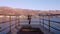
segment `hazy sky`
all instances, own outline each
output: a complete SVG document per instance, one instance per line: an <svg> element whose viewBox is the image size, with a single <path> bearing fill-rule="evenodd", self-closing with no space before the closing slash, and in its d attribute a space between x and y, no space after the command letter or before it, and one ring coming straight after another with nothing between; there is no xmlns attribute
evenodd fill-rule
<svg viewBox="0 0 60 34"><path fill-rule="evenodd" d="M60 0L0 0L0 6L7 6L17 8L22 8L31 9L35 9L44 10L49 9L47 10L51 9L49 10L54 9L60 9Z"/></svg>

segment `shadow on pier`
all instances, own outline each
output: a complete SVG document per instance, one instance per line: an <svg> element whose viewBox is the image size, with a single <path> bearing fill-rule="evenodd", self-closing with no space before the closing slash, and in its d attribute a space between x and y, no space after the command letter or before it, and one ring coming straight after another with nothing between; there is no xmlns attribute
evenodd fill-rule
<svg viewBox="0 0 60 34"><path fill-rule="evenodd" d="M19 34L43 34L43 32L39 29L41 28L34 28L30 26L24 26L16 33Z"/></svg>

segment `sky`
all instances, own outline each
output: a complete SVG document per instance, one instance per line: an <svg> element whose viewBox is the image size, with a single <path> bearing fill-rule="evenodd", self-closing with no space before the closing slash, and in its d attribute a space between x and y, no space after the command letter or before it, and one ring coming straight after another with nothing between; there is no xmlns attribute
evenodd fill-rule
<svg viewBox="0 0 60 34"><path fill-rule="evenodd" d="M6 6L16 8L20 8L27 9L31 9L44 10L60 10L60 0L0 0L0 6Z"/></svg>

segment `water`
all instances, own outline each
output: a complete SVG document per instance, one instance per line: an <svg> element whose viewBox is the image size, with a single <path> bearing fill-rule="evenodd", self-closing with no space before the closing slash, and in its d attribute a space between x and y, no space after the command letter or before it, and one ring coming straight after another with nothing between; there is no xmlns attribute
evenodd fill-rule
<svg viewBox="0 0 60 34"><path fill-rule="evenodd" d="M9 22L0 24L1 29L0 30L1 30L9 26L11 22L11 25L17 23L19 21L13 21ZM31 25L38 25L34 27L38 27L37 26L39 27L40 23L39 25L39 18L35 18L37 17L33 18L32 17ZM60 24L51 22L50 23L51 26L60 30ZM28 24L28 20L26 19L21 19L20 21L20 25L27 25ZM50 28L51 33L52 32L55 34L60 34L60 31L55 30L52 28ZM59 18L53 17L55 18L50 18L50 20L55 21L56 21L60 22L60 18ZM9 32L10 28L9 28L1 32L0 33L1 34L7 34L5 33ZM44 22L49 25L48 21L45 21ZM44 26L48 29L49 29L49 27L45 25ZM8 19L4 20L6 21L10 20ZM3 21L1 20L0 20L1 23ZM14 28L16 26L11 27ZM47 19L48 20L48 18L44 18ZM43 25L42 23L40 24ZM42 22L42 20L40 21Z"/></svg>

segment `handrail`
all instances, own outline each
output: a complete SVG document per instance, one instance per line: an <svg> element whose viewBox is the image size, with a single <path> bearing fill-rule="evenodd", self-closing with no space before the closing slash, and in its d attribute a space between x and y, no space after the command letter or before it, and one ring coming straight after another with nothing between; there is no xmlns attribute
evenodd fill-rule
<svg viewBox="0 0 60 34"><path fill-rule="evenodd" d="M11 21L0 22L0 24L12 21L16 21L14 20L9 20ZM17 20L18 20L18 19L17 18Z"/></svg>
<svg viewBox="0 0 60 34"><path fill-rule="evenodd" d="M47 14L45 15L39 14L39 16L60 16L60 14Z"/></svg>
<svg viewBox="0 0 60 34"><path fill-rule="evenodd" d="M9 21L3 21L5 22L0 22L0 24L8 22L11 22ZM12 19L11 21L13 21Z"/></svg>
<svg viewBox="0 0 60 34"><path fill-rule="evenodd" d="M0 31L1 32L11 27L10 26L12 27L12 26L16 25L16 23L11 25L9 26L5 27L7 28L5 28L1 30ZM11 20L11 21L15 21L16 20ZM7 22L11 22L9 21L4 21ZM19 19L15 19L17 20ZM2 24L1 22L0 24Z"/></svg>
<svg viewBox="0 0 60 34"><path fill-rule="evenodd" d="M58 31L60 31L60 30L51 26L50 27ZM50 26L45 23L44 24L48 26Z"/></svg>
<svg viewBox="0 0 60 34"><path fill-rule="evenodd" d="M9 28L10 28L10 26L14 26L16 24L13 24L9 26L1 30L0 31L1 32Z"/></svg>
<svg viewBox="0 0 60 34"><path fill-rule="evenodd" d="M42 20L48 21L60 24L60 22L54 21L49 20L40 18ZM54 29L58 31L60 31L60 29L58 29L46 24L47 23L43 23L48 26L49 26Z"/></svg>
<svg viewBox="0 0 60 34"><path fill-rule="evenodd" d="M50 22L52 22L60 24L60 22L55 21L51 21L51 19ZM50 21L46 19L45 19L43 19L41 20Z"/></svg>

